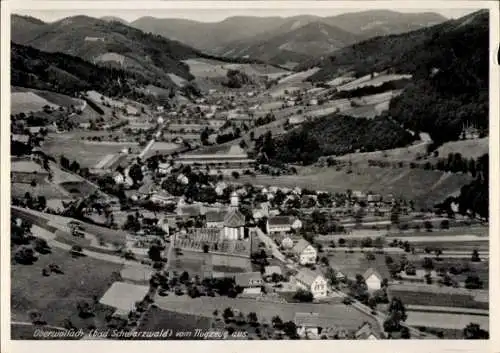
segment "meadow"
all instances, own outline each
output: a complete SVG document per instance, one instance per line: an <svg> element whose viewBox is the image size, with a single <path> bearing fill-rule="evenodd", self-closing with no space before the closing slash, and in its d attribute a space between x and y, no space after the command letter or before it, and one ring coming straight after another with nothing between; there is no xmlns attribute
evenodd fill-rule
<svg viewBox="0 0 500 353"><path fill-rule="evenodd" d="M69 319L77 328L87 328L91 326L100 327L105 326L105 315L112 313L114 309L95 303L95 316L84 320L78 316L77 303L82 300L91 303L104 294L114 280L115 273L119 273L122 266L88 257L72 257L68 252L54 248L50 254L40 255L38 261L31 265L11 264L11 313L13 321L30 321L29 312L35 310L41 313L42 319L46 321L49 325L60 326L64 324L65 319ZM47 277L42 275L42 269L51 264L57 264L65 274L52 274Z"/></svg>

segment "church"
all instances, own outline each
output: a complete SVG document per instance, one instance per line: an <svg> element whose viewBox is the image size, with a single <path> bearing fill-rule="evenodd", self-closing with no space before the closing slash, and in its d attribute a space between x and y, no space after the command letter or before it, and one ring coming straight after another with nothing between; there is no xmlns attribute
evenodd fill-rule
<svg viewBox="0 0 500 353"><path fill-rule="evenodd" d="M220 230L220 240L241 240L245 239L245 217L239 210L239 196L234 192L231 196L230 206L226 212L207 212L206 217L206 227L212 229L216 228Z"/></svg>

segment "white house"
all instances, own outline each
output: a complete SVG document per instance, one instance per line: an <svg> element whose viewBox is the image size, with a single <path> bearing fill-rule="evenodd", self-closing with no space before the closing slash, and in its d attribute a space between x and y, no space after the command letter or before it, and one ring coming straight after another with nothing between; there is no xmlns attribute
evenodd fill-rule
<svg viewBox="0 0 500 353"><path fill-rule="evenodd" d="M301 220L297 218L293 221L293 222L291 226L292 229L297 230L302 228L303 224Z"/></svg>
<svg viewBox="0 0 500 353"><path fill-rule="evenodd" d="M317 256L317 251L308 241L304 239L300 239L294 246L291 251L295 255L299 258L299 263L302 265L311 264L315 264Z"/></svg>
<svg viewBox="0 0 500 353"><path fill-rule="evenodd" d="M294 276L294 281L297 286L298 287L311 292L314 299L319 299L327 297L327 287L328 287L326 279L321 275L313 272L307 269L302 269Z"/></svg>
<svg viewBox="0 0 500 353"><path fill-rule="evenodd" d="M381 289L381 286L383 279L379 272L378 272L371 267L367 269L363 276L367 285L369 291L375 291Z"/></svg>
<svg viewBox="0 0 500 353"><path fill-rule="evenodd" d="M281 246L286 249L292 249L294 245L294 242L292 238L288 236L285 236L281 241Z"/></svg>
<svg viewBox="0 0 500 353"><path fill-rule="evenodd" d="M170 173L173 167L169 164L171 163L160 163L158 166L158 173L162 175L166 175Z"/></svg>
<svg viewBox="0 0 500 353"><path fill-rule="evenodd" d="M187 185L189 182L189 178L182 173L178 175L177 180L180 183L184 185Z"/></svg>

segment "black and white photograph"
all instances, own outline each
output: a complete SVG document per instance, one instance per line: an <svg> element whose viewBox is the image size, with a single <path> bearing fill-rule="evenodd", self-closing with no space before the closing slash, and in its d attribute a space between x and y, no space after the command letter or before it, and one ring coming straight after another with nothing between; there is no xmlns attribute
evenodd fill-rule
<svg viewBox="0 0 500 353"><path fill-rule="evenodd" d="M2 245L8 268L1 269L10 282L8 318L11 340L160 340L490 340L490 289L499 279L490 277L490 199L498 196L490 193L490 148L499 134L490 135L490 123L499 116L491 110L490 70L493 65L490 41L491 26L498 30L488 3L478 1L475 7L425 7L362 7L287 7L284 0L282 8L222 6L200 10L193 8L98 8L41 8L10 8L8 112L1 116L10 132L10 179L2 179L2 192L9 192Z"/></svg>

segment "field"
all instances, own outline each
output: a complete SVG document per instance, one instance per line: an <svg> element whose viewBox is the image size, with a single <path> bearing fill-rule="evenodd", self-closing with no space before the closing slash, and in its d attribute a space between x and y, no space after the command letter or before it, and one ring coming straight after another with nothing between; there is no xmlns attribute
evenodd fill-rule
<svg viewBox="0 0 500 353"><path fill-rule="evenodd" d="M353 81L347 83L343 85L338 87L338 91L345 91L352 90L363 87L368 86L379 86L386 82L404 79L411 79L412 75L398 75L394 74L388 75L383 74L375 77L372 80L369 75L363 77Z"/></svg>
<svg viewBox="0 0 500 353"><path fill-rule="evenodd" d="M195 328L205 331L211 328L212 319L206 317L186 314L176 312L152 307L145 315L145 316L138 328L139 331L157 331L171 329L174 333L182 331L189 331L194 332ZM196 339L193 336L186 339ZM175 339L175 337L170 337L167 339Z"/></svg>
<svg viewBox="0 0 500 353"><path fill-rule="evenodd" d="M460 153L463 158L477 158L489 151L489 138L487 137L485 138L450 142L446 143L438 148L439 156L443 157L447 157L449 153Z"/></svg>
<svg viewBox="0 0 500 353"><path fill-rule="evenodd" d="M78 197L87 196L92 193L96 191L97 189L95 186L85 181L69 181L71 182L66 182L59 184L72 195Z"/></svg>
<svg viewBox="0 0 500 353"><path fill-rule="evenodd" d="M386 196L389 194L409 200L413 199L417 208L423 207L428 208L443 200L451 194L456 192L464 185L471 181L471 177L466 175L448 174L437 171L430 171L419 169L399 169L371 167L360 167L352 167L353 172L349 174L345 170L337 171L332 168L303 168L298 175L274 177L263 175L253 177L241 176L239 182L243 183L248 182L255 185L286 187L292 188L297 187L334 192L344 192L349 189L353 190L370 191Z"/></svg>
<svg viewBox="0 0 500 353"><path fill-rule="evenodd" d="M407 311L408 316L406 323L411 326L422 327L438 328L462 330L470 323L476 323L480 325L482 329L489 330L489 317L485 316L460 314L436 313L432 313L415 311Z"/></svg>
<svg viewBox="0 0 500 353"><path fill-rule="evenodd" d="M247 299L220 297L204 297L193 299L183 297L172 296L158 297L156 300L158 307L186 314L194 314L212 318L213 311L217 310L221 312L228 307L239 310L246 315L250 312L257 312L258 319L270 322L274 316L279 315L283 321L293 321L296 313L301 312L315 312L325 316L331 318L331 324L340 327L348 329L356 329L366 321L372 323L374 328L378 327L377 323L369 317L352 307L341 304L283 303L259 301L251 299Z"/></svg>
<svg viewBox="0 0 500 353"><path fill-rule="evenodd" d="M74 258L67 252L57 249L52 249L52 253L43 255L32 265L25 265L13 264L11 268L11 308L13 321L30 321L28 313L33 310L37 310L42 314L42 318L50 325L59 326L63 325L65 319L69 318L77 328L86 328L92 325L99 327L104 327L104 318L106 314L113 312L111 308L97 304L95 317L87 319L79 318L76 306L79 301L84 300L91 303L95 295L99 299L113 282L113 272L120 272L122 266L116 264L85 257ZM42 269L53 263L59 265L65 274L52 274L48 277L42 276Z"/></svg>
<svg viewBox="0 0 500 353"><path fill-rule="evenodd" d="M178 86L181 87L185 84L186 80L174 74L168 74L168 75L173 82Z"/></svg>
<svg viewBox="0 0 500 353"><path fill-rule="evenodd" d="M168 153L172 152L181 148L182 146L178 144L167 142L155 142L152 146L149 152L154 152L158 151L161 153Z"/></svg>
<svg viewBox="0 0 500 353"><path fill-rule="evenodd" d="M404 285L406 286L405 290L400 290L393 287L395 286L389 286L389 297L399 297L405 305L428 305L446 307L455 307L477 309L484 309L488 310L489 304L487 302L474 301L472 294L445 293L441 290L437 291L440 288L436 287L436 292L428 288L424 291L420 291L407 287L410 285Z"/></svg>
<svg viewBox="0 0 500 353"><path fill-rule="evenodd" d="M69 107L72 105L76 107L83 105L83 101L78 99L73 98L69 96L50 91L39 90L21 87L12 87L10 92L31 92L57 106Z"/></svg>
<svg viewBox="0 0 500 353"><path fill-rule="evenodd" d="M69 195L55 185L54 184L45 182L46 183L39 183L34 187L29 184L19 183L11 183L11 196L18 198L23 198L28 191L32 196L43 196L47 199L67 199Z"/></svg>
<svg viewBox="0 0 500 353"><path fill-rule="evenodd" d="M61 155L63 155L71 161L75 160L79 163L81 167L85 167L92 168L108 155L118 153L125 148L137 146L132 142L129 146L125 144L114 145L110 144L88 144L80 140L81 134L71 133L65 134L51 135L46 139L42 147L43 151L57 159Z"/></svg>
<svg viewBox="0 0 500 353"><path fill-rule="evenodd" d="M278 81L278 85L287 84L301 83L309 77L319 71L319 68L311 68L311 69L304 71L299 72L297 73L293 73Z"/></svg>
<svg viewBox="0 0 500 353"><path fill-rule="evenodd" d="M18 114L22 112L26 113L39 111L44 109L42 108L47 105L53 109L57 109L58 105L54 104L32 92L11 92L11 114Z"/></svg>
<svg viewBox="0 0 500 353"><path fill-rule="evenodd" d="M230 257L213 254L209 254L198 252L182 251L182 255L177 255L172 252L169 271L176 271L180 273L187 271L192 276L197 274L201 277L204 275L206 271L211 272L211 271L232 272L245 272L251 270L250 261L247 259L236 257Z"/></svg>

